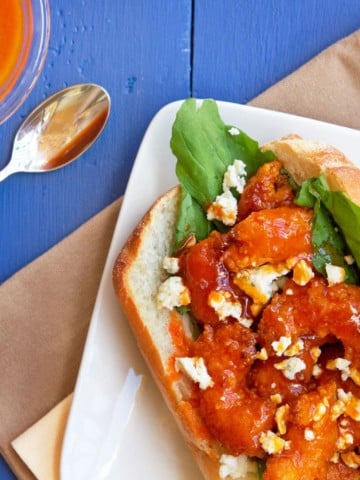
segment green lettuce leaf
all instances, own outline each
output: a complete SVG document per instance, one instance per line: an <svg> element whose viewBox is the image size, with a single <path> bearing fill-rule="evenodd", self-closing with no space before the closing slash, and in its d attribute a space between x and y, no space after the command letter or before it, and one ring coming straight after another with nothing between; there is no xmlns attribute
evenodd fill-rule
<svg viewBox="0 0 360 480"><path fill-rule="evenodd" d="M303 182L300 187L297 193L296 199L296 203L300 206L302 206L310 208L314 208L316 201L316 194L312 189L312 185L313 179L308 179Z"/></svg>
<svg viewBox="0 0 360 480"><path fill-rule="evenodd" d="M171 148L177 158L176 173L183 190L183 201L187 205L181 207L177 231L176 245L180 245L189 233L194 233L197 239L201 239L206 231L210 231L217 226L207 221L205 214L207 208L222 191L223 176L228 166L232 164L235 159L242 160L245 164L248 178L254 174L261 165L275 158L272 152L262 152L257 142L240 130L224 124L219 114L216 102L212 100L204 100L199 106L194 98L188 98L182 105L177 113L172 129ZM202 220L199 212L199 205L202 210Z"/></svg>
<svg viewBox="0 0 360 480"><path fill-rule="evenodd" d="M181 190L181 197L176 228L174 251L175 252L182 246L183 242L189 235L194 234L198 240L200 240L208 237L212 229L212 225L207 219L201 207L183 187Z"/></svg>
<svg viewBox="0 0 360 480"><path fill-rule="evenodd" d="M343 257L351 252L355 256L354 250L350 247L346 234L343 229L341 224L335 217L332 210L327 207L332 205L328 197L337 197L338 192L331 192L322 178L306 180L301 186L296 199L297 204L305 207L314 208L314 213L312 231L312 242L314 250L313 264L317 271L326 277L326 264L330 264L344 267L346 274L345 282L350 283L358 283L359 279L357 268L352 265L348 265ZM341 216L344 221L349 213L349 207L346 202L342 211ZM328 200L324 202L325 197ZM356 221L360 221L360 217Z"/></svg>
<svg viewBox="0 0 360 480"><path fill-rule="evenodd" d="M355 259L357 265L360 269L360 207L352 202L343 192L334 192L330 190L324 177L322 176L313 181L313 187L341 230L344 236L346 242L351 252Z"/></svg>

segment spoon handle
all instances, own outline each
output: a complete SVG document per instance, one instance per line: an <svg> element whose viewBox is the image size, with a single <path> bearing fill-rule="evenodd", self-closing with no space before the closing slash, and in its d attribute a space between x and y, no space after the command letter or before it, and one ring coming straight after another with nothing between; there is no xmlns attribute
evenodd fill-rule
<svg viewBox="0 0 360 480"><path fill-rule="evenodd" d="M16 173L17 170L9 163L1 170L0 171L0 182L5 179L12 174Z"/></svg>

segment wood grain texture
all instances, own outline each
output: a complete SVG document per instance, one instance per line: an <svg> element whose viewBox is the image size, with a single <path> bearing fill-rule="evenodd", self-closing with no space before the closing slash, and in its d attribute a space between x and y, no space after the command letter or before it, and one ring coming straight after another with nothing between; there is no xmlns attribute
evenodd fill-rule
<svg viewBox="0 0 360 480"><path fill-rule="evenodd" d="M45 97L66 86L81 82L94 82L103 85L109 92L112 99L112 110L109 122L103 134L90 151L86 152L77 162L60 171L41 175L15 174L0 184L0 283L69 233L124 192L133 161L146 127L155 113L166 103L189 96L190 61L191 0L117 1L103 0L99 3L94 0L58 0L52 3L52 27L49 52L42 75L30 97L18 113L0 128L0 167L4 166L10 157L11 145L17 127L26 114Z"/></svg>
<svg viewBox="0 0 360 480"><path fill-rule="evenodd" d="M351 33L360 27L360 2L356 0L303 0L299 1L279 0L224 0L220 2L213 0L195 0L194 25L192 88L193 96L201 98L211 97L241 103L245 103L293 71L328 46Z"/></svg>

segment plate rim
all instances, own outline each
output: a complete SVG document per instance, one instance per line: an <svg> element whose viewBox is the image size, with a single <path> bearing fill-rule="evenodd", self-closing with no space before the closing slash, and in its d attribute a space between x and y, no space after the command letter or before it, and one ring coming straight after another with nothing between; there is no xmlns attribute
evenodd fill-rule
<svg viewBox="0 0 360 480"><path fill-rule="evenodd" d="M108 281L108 275L112 270L114 260L124 244L125 240L119 245L117 234L122 223L128 207L129 195L136 172L138 162L152 132L153 127L163 117L175 114L180 106L186 99L180 99L168 103L155 113L150 122L141 141L131 169L126 188L122 198L122 204L114 228L112 237L101 276L92 313L90 317L88 330L86 334L82 356L78 372L69 414L67 420L61 449L60 466L60 472L61 478L65 478L64 465L66 461L69 439L77 413L78 399L81 393L82 384L87 373L85 373L93 339L99 323L99 317L97 313L100 307L106 285ZM233 102L214 99L219 108L220 114L223 118L222 110L231 108L238 109L239 113L243 111L254 112L255 116L259 115L265 118L280 120L285 123L290 120L304 126L313 125L316 133L316 127L332 131L337 134L353 137L360 143L360 131L349 127L286 112ZM144 205L143 214L152 205ZM129 227L126 237L127 238L133 229ZM201 103L204 99L196 98L197 102ZM354 163L360 164L360 159L357 163L353 158Z"/></svg>

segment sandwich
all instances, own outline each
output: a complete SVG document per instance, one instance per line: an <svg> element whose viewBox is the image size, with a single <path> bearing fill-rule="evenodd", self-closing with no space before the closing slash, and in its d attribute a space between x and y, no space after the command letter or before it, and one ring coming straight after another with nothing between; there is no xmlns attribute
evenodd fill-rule
<svg viewBox="0 0 360 480"><path fill-rule="evenodd" d="M360 171L340 150L320 141L305 139L293 133L261 146L238 127L226 125L221 118L215 101L188 99L180 107L173 125L170 147L177 158L176 171L179 184L161 196L147 212L120 252L113 269L114 289L146 362L205 479L250 480L328 480L360 478L360 242Z"/></svg>

